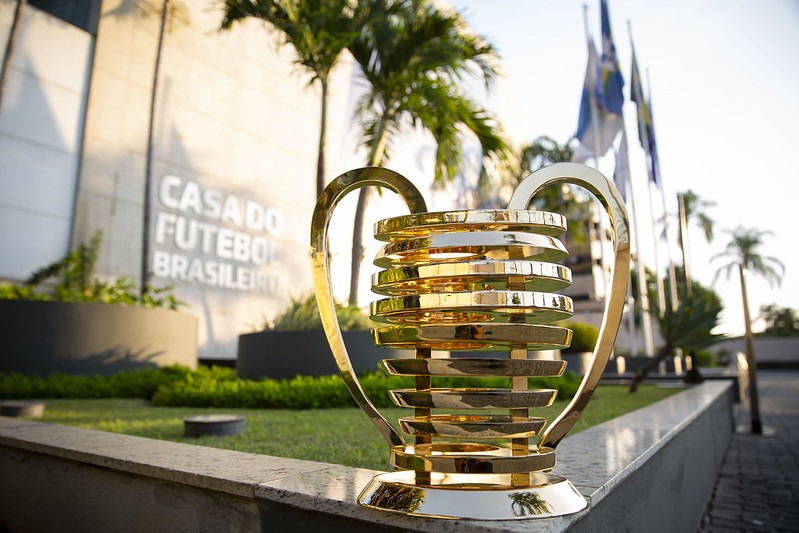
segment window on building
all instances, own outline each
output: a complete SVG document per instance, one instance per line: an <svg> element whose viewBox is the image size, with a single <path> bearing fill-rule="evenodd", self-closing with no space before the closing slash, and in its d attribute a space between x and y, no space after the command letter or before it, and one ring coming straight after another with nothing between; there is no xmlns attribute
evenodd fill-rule
<svg viewBox="0 0 799 533"><path fill-rule="evenodd" d="M101 0L28 0L28 4L54 16L91 34L96 36Z"/></svg>

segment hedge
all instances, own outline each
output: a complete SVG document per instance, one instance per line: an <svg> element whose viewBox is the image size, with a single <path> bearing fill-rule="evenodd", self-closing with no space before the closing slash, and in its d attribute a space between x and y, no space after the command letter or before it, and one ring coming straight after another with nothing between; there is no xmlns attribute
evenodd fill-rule
<svg viewBox="0 0 799 533"><path fill-rule="evenodd" d="M339 375L317 377L299 376L286 380L251 380L237 379L233 370L228 368L200 368L194 371L180 367L169 367L101 376L82 376L59 374L44 376L33 376L16 373L0 374L0 398L106 398L123 397L144 398L159 406L182 406L201 407L303 409L355 406L355 404ZM376 407L387 407L392 405L387 393L389 389L414 388L413 377L386 376L380 373L370 373L359 377L362 388ZM579 387L579 379L570 372L559 378L530 378L530 388L553 388L558 390L558 400L570 399ZM508 386L508 378L433 378L433 387L481 387L504 388Z"/></svg>

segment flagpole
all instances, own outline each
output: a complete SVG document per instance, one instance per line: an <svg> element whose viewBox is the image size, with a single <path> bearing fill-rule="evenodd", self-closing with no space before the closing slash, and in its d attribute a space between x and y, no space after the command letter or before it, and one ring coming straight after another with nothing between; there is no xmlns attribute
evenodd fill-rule
<svg viewBox="0 0 799 533"><path fill-rule="evenodd" d="M622 137L619 148L615 153L615 167L613 179L626 203L627 195L627 183L630 181L629 176L629 165L625 166L621 162L627 160L627 153L626 132L622 113ZM638 355L638 341L635 323L635 301L632 280L632 275L628 279L627 298L626 302L627 308L627 324L629 340L629 354L632 356ZM630 233L637 233L636 229L632 228ZM628 211L629 214L632 210L632 204ZM635 258L636 250L633 255ZM624 169L622 174L621 168Z"/></svg>
<svg viewBox="0 0 799 533"><path fill-rule="evenodd" d="M680 237L683 260L683 265L686 288L686 295L691 298L692 295L692 280L688 256L689 244L688 240L687 219L687 214L685 204L684 194L678 193L677 195L678 203L679 221Z"/></svg>
<svg viewBox="0 0 799 533"><path fill-rule="evenodd" d="M678 295L677 291L676 274L671 252L669 214L667 208L665 193L659 163L659 158L655 157L654 163L659 180L658 187L660 189L664 221L664 231L666 242L666 247L669 270L671 305L672 310L676 311L679 305ZM652 105L652 96L651 83L649 79L649 70L646 68L647 84L649 87L649 100L648 102L653 134L654 132L654 123Z"/></svg>
<svg viewBox="0 0 799 533"><path fill-rule="evenodd" d="M604 299L608 299L607 259L605 252L604 239L605 229L602 217L602 209L597 209L597 201L592 201L592 219L595 214L598 218L599 234L598 238L602 287ZM594 165L597 170L599 170L599 156L601 150L599 121L598 110L598 103L596 99L597 86L600 80L596 77L593 90L589 92L589 96L591 116L591 126L593 131ZM586 37L587 46L591 47L595 46L589 29L588 16L589 4L583 3L584 17L584 26ZM589 230L589 242L591 241L590 237L594 232Z"/></svg>
<svg viewBox="0 0 799 533"><path fill-rule="evenodd" d="M631 356L638 355L638 341L635 324L635 301L632 280L632 276L628 278L627 317L629 341L629 352ZM623 126L619 150L616 153L616 169L614 173L614 181L621 190L622 195L626 202L627 190L627 183L630 181L629 176L629 164L625 168L623 177L619 170L622 159L622 150L625 162L627 158L626 130ZM636 234L638 229L633 228L631 233ZM632 202L629 210L628 208L628 213L633 211ZM638 253L637 247L633 256Z"/></svg>
<svg viewBox="0 0 799 533"><path fill-rule="evenodd" d="M647 163L646 167L648 179L647 186L647 191L650 214L652 238L654 255L654 263L657 286L658 302L661 316L665 311L666 306L664 281L660 273L657 233L655 227L654 207L652 198L651 187L653 181L652 167ZM637 122L639 125L639 135L645 151L645 162L647 157L651 158L649 151L649 144L648 133L645 128L640 128L640 110L642 105L646 105L642 95L640 83L633 83L634 86L635 98L638 108L637 112L638 116ZM637 72L637 60L630 22L629 19L627 22L633 58L633 64ZM645 271L641 274L645 277Z"/></svg>
<svg viewBox="0 0 799 533"><path fill-rule="evenodd" d="M654 356L654 345L652 324L646 279L646 270L643 262L639 238L639 228L637 216L637 209L635 205L635 198L632 174L630 171L629 158L629 151L627 147L626 124L622 132L622 142L625 148L624 153L626 159L622 162L626 165L628 177L626 185L629 191L632 216L634 241L636 253L635 257L638 274L638 285L641 308L641 319L644 335L645 351L645 355Z"/></svg>

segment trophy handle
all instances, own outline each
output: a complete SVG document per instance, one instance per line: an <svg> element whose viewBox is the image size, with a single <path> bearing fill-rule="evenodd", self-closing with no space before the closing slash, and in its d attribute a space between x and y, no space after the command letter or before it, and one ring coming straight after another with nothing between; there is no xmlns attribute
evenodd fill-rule
<svg viewBox="0 0 799 533"><path fill-rule="evenodd" d="M357 189L367 186L382 186L394 191L402 197L413 214L427 211L425 201L416 187L408 180L399 174L390 170L378 167L366 167L353 170L339 176L327 186L319 197L313 213L311 228L311 249L313 284L324 330L338 368L349 391L362 411L366 413L390 446L405 445L403 438L377 410L365 394L355 374L345 345L336 314L328 261L329 250L328 241L328 230L333 211L340 200L347 194Z"/></svg>
<svg viewBox="0 0 799 533"><path fill-rule="evenodd" d="M576 163L558 163L541 169L528 176L516 189L509 202L508 209L525 210L533 196L545 186L558 183L578 185L586 189L600 201L609 217L613 232L614 250L614 263L610 295L606 300L605 311L594 353L588 369L575 396L566 408L542 435L541 446L555 448L572 428L582 413L599 382L614 346L625 302L630 268L630 238L628 220L624 202L614 185L597 170Z"/></svg>

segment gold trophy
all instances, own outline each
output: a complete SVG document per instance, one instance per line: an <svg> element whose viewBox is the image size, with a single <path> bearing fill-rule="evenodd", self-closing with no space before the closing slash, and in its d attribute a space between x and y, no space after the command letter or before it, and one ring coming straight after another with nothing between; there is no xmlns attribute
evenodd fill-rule
<svg viewBox="0 0 799 533"><path fill-rule="evenodd" d="M390 170L373 167L353 170L336 178L321 194L312 217L311 240L314 288L328 342L348 389L390 446L390 464L396 471L376 475L362 491L358 501L365 507L427 517L499 520L560 516L585 509L587 501L568 480L550 473L555 466L555 449L580 416L595 389L613 349L625 301L630 263L629 230L624 202L611 182L597 171L579 164L559 163L534 172L517 187L506 210L427 211L422 196L409 180ZM370 304L371 318L382 326L372 331L377 346L415 349L415 358L384 359L380 364L388 374L414 376L416 388L390 391L391 401L413 413L398 420L400 431L387 421L366 397L353 370L336 317L328 260L328 226L336 205L346 194L364 186L383 186L402 196L411 214L382 220L375 225L375 238L385 242L374 263L383 270L373 276L372 291L384 297ZM528 377L562 375L566 362L536 358L536 351L569 346L571 329L550 324L572 316L572 299L555 292L571 285L571 270L557 263L569 254L557 237L566 231L566 221L562 215L527 209L533 196L545 186L565 183L584 187L603 204L611 223L615 256L611 286L598 341L589 367L574 398L547 429L545 419L530 416L529 408L548 406L555 400L556 390L528 388ZM450 388L433 386L439 377L507 377L508 388ZM459 351L506 352L504 356L478 358L457 356ZM449 358L432 358L432 351L450 351Z"/></svg>

